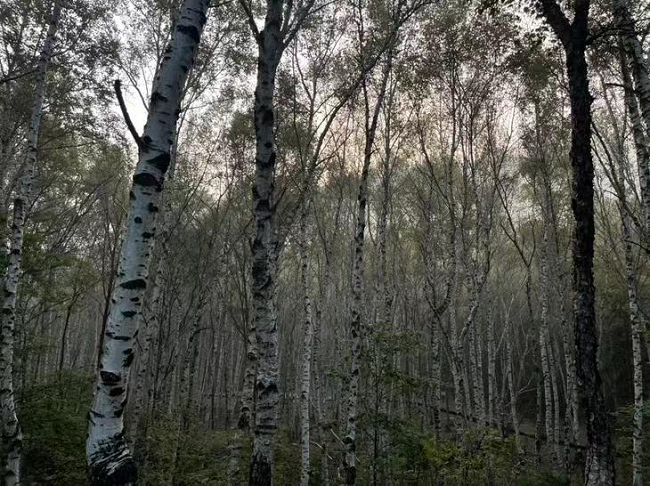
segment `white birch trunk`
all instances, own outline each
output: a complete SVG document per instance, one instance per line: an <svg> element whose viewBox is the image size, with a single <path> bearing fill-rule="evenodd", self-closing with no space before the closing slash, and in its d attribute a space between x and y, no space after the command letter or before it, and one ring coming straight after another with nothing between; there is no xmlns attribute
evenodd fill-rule
<svg viewBox="0 0 650 486"><path fill-rule="evenodd" d="M632 220L627 202L626 185L626 172L625 143L617 129L616 152L616 158L618 162L618 167L612 169L612 176L619 201L619 211L621 222L621 234L624 247L625 279L628 296L628 306L632 343L633 379L634 403L632 425L632 486L643 486L643 422L644 404L642 335L645 327L645 320L640 309L637 287L637 275L638 267L634 257L633 242ZM636 107L636 102L633 98L624 56L621 54L621 62L627 110L632 122L634 132L639 130L638 112L635 115ZM637 157L639 165L643 162L639 159L647 155L647 146L637 147ZM635 132L635 143L639 142ZM613 112L610 107L609 113L613 117Z"/></svg>
<svg viewBox="0 0 650 486"><path fill-rule="evenodd" d="M491 311L488 316L487 329L487 349L488 371L488 420L490 425L493 426L496 424L496 418L495 414L497 385L496 372L496 347L495 340L494 317Z"/></svg>
<svg viewBox="0 0 650 486"><path fill-rule="evenodd" d="M133 358L133 343L141 316L143 300L148 280L148 270L157 227L156 218L162 188L171 157L171 150L185 81L195 58L208 7L207 0L185 0L156 79L131 190L127 232L122 248L116 283L113 293L95 392L88 420L89 424L86 453L90 471L91 483L101 485L110 484L131 485L137 482L137 472L124 436L124 411L128 386L129 373Z"/></svg>
<svg viewBox="0 0 650 486"><path fill-rule="evenodd" d="M303 294L303 313L301 367L300 376L300 418L301 440L301 475L300 480L301 486L308 486L310 477L310 418L309 414L310 406L311 365L312 357L313 327L309 258L307 240L307 222L310 206L309 201L305 201L304 207L301 212L300 221L299 248L301 273L300 277Z"/></svg>
<svg viewBox="0 0 650 486"><path fill-rule="evenodd" d="M544 418L546 439L549 443L553 441L553 401L550 362L548 354L548 343L549 339L548 335L549 315L549 288L550 284L548 276L548 231L546 222L543 230L541 262L540 267L540 276L542 288L541 297L541 319L539 331L539 346L541 359L544 403Z"/></svg>
<svg viewBox="0 0 650 486"><path fill-rule="evenodd" d="M636 266L633 253L630 228L630 217L622 210L622 228L625 253L625 277L627 286L629 314L631 328L632 342L634 405L632 429L633 449L632 461L633 475L632 486L643 486L643 415L644 409L643 386L642 332L644 320L639 308L636 278Z"/></svg>
<svg viewBox="0 0 650 486"><path fill-rule="evenodd" d="M480 348L477 339L477 329L475 324L470 331L469 336L469 343L470 363L473 389L474 399L474 414L477 421L477 425L481 427L485 426L485 406L483 385L482 372L482 364L480 356Z"/></svg>
<svg viewBox="0 0 650 486"><path fill-rule="evenodd" d="M284 48L283 15L284 1L268 1L264 27L256 36L258 46L257 73L254 107L256 146L255 172L253 186L253 209L256 230L252 246L252 291L253 313L258 355L258 366L255 387L255 417L254 440L249 479L249 486L268 486L273 484L273 456L277 424L278 407L280 396L278 385L279 365L277 319L274 302L276 291L276 262L275 181L276 148L275 143L275 92L276 72Z"/></svg>
<svg viewBox="0 0 650 486"><path fill-rule="evenodd" d="M558 466L561 466L561 458L560 439L561 441L560 432L561 423L560 416L559 391L557 380L557 369L552 345L549 340L547 345L551 375L551 388L553 395L553 434L552 438L554 449L554 458Z"/></svg>
<svg viewBox="0 0 650 486"><path fill-rule="evenodd" d="M0 348L0 407L2 414L2 443L6 455L3 474L3 481L6 486L20 485L21 479L22 433L16 412L13 377L15 336L16 302L22 262L22 254L24 235L24 228L33 188L34 173L37 161L39 136L46 86L46 79L55 41L62 5L61 1L55 0L46 35L38 61L36 73L36 84L29 128L27 134L27 153L22 175L17 182L15 198L13 204L13 218L11 229L9 257L4 280L4 295L0 320L1 335Z"/></svg>
<svg viewBox="0 0 650 486"><path fill-rule="evenodd" d="M253 422L254 394L255 381L257 372L258 354L255 325L252 322L248 327L246 343L246 364L244 370L244 379L241 393L240 402L239 417L236 430L230 446L230 456L228 470L228 484L231 486L236 486L240 484L240 460L242 448L242 441L249 436Z"/></svg>
<svg viewBox="0 0 650 486"><path fill-rule="evenodd" d="M650 150L647 143L650 138L650 70L646 61L641 41L637 35L635 22L628 9L627 0L614 0L614 14L620 30L619 35L623 50L622 57L622 71L625 94L625 100L632 125L637 157L638 171L644 214L645 233L647 239L650 231ZM642 119L646 123L644 131ZM638 106L634 95L635 93L638 100ZM635 83L632 88L632 79Z"/></svg>
<svg viewBox="0 0 650 486"><path fill-rule="evenodd" d="M129 436L131 441L135 443L141 430L144 411L147 407L145 402L148 398L147 387L152 386L148 378L148 372L151 368L149 359L151 344L159 325L158 321L167 262L168 250L166 225L167 211L165 210L161 215L161 246L161 254L157 266L149 308L150 312L144 332L138 363L135 381L136 386L133 392L134 405L129 422L130 430Z"/></svg>
<svg viewBox="0 0 650 486"><path fill-rule="evenodd" d="M635 92L637 96L641 110L641 114L646 124L646 130L650 130L650 69L646 61L642 44L639 38L634 20L629 12L626 0L614 0L614 11L621 35L623 41L623 45L628 58L635 86Z"/></svg>
<svg viewBox="0 0 650 486"><path fill-rule="evenodd" d="M507 326L509 334L505 340L506 348L506 381L507 381L510 405L510 411L513 428L515 436L515 443L518 455L524 452L521 441L519 422L517 407L517 396L515 379L514 375L512 341L514 338L514 328L511 324L509 318L509 310L506 310L506 313L504 325Z"/></svg>
<svg viewBox="0 0 650 486"><path fill-rule="evenodd" d="M366 98L366 134L363 163L357 200L357 216L354 240L354 255L352 275L352 299L350 329L352 345L351 366L347 410L347 434L344 439L344 465L347 485L355 485L357 475L356 440L357 405L361 367L362 325L362 317L364 286L363 263L363 254L365 237L368 185L368 178L379 114L384 101L388 79L392 66L392 47L387 54L387 61L384 67L378 95L372 116L369 112L366 86L364 81L364 91Z"/></svg>

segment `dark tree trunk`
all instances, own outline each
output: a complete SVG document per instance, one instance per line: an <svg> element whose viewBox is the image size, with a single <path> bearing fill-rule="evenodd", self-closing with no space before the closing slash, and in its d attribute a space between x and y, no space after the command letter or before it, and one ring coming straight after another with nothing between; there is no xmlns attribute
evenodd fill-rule
<svg viewBox="0 0 650 486"><path fill-rule="evenodd" d="M572 194L572 208L575 221L573 248L574 282L574 326L576 353L576 373L581 404L586 418L587 438L588 443L585 470L585 485L614 485L614 465L609 420L602 391L602 383L598 368L597 353L598 343L596 331L595 306L595 294L593 270L595 226L594 221L594 170L591 149L591 104L593 100L589 91L588 69L585 54L587 43L590 0L577 0L573 6L574 18L570 23L556 0L538 0L541 12L561 42L565 50L571 110L571 146L570 155L573 175Z"/></svg>
<svg viewBox="0 0 650 486"><path fill-rule="evenodd" d="M256 144L255 176L253 186L253 206L256 224L256 232L252 247L253 260L252 271L252 295L254 311L253 319L256 331L259 358L255 390L256 395L255 434L249 481L250 486L264 486L272 484L273 451L277 426L277 410L280 397L278 387L278 347L277 324L274 306L275 284L276 237L274 195L276 151L275 144L274 94L276 72L282 50L281 36L282 2L276 0L269 3L264 29L258 35L258 49L257 82L254 105Z"/></svg>
<svg viewBox="0 0 650 486"><path fill-rule="evenodd" d="M574 271L574 301L577 378L581 401L587 422L588 448L585 469L585 483L597 485L614 484L614 467L610 434L610 425L602 391L602 383L598 367L597 349L598 345L595 314L595 294L593 268L595 228L594 219L593 187L594 171L591 149L591 108L592 98L590 94L585 49L586 32L581 34L573 32L572 39L566 49L571 109L572 136L570 153L573 175L572 207L575 223L573 255Z"/></svg>

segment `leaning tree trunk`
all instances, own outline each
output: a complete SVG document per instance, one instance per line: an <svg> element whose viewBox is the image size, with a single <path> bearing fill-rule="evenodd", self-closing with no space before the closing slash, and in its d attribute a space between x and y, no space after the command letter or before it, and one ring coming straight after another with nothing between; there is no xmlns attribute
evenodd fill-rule
<svg viewBox="0 0 650 486"><path fill-rule="evenodd" d="M22 449L22 433L16 412L13 377L14 341L17 293L22 263L22 254L24 235L24 227L33 187L33 181L38 152L38 142L45 95L46 79L54 46L61 9L61 1L56 0L51 15L47 33L37 65L36 84L29 128L27 134L27 152L22 177L17 181L16 194L13 203L13 218L11 230L9 257L4 280L4 295L0 320L1 337L0 346L0 408L2 412L2 443L5 455L3 481L6 486L19 485L21 481L20 472Z"/></svg>
<svg viewBox="0 0 650 486"><path fill-rule="evenodd" d="M94 397L89 416L89 426L86 450L91 482L100 485L131 485L137 482L136 467L124 436L124 413L130 368L133 360L133 343L141 316L143 300L148 281L148 271L156 230L156 215L165 177L170 161L171 146L180 108L180 102L187 75L195 59L209 4L206 0L184 0L181 13L158 73L150 104L147 122L142 138L138 140L139 156L131 189L127 232L122 248L116 283L112 297L112 305L106 327L104 344Z"/></svg>
<svg viewBox="0 0 650 486"><path fill-rule="evenodd" d="M643 47L636 33L635 23L628 10L626 0L614 0L614 14L619 27L619 39L622 50L621 61L626 106L630 117L636 150L641 195L644 211L644 230L647 236L650 229L650 156L647 142L650 135L650 71L644 56ZM646 125L644 131L642 119Z"/></svg>
<svg viewBox="0 0 650 486"><path fill-rule="evenodd" d="M620 34L623 41L623 45L629 61L635 85L635 91L639 101L642 116L646 124L646 130L650 130L650 69L646 61L642 43L637 34L634 20L629 12L626 0L614 0L614 14L619 27Z"/></svg>

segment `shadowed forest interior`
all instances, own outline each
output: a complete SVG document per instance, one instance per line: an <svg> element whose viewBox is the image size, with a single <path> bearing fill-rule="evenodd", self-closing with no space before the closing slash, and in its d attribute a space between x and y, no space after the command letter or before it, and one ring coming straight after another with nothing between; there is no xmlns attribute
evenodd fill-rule
<svg viewBox="0 0 650 486"><path fill-rule="evenodd" d="M645 0L39 0L0 1L0 398L2 486L37 485L302 485L601 485L650 485L650 314L650 4Z"/></svg>

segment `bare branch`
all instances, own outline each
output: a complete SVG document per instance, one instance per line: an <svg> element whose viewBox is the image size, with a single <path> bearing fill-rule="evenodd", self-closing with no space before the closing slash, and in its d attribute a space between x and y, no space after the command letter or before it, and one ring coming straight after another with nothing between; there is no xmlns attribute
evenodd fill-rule
<svg viewBox="0 0 650 486"><path fill-rule="evenodd" d="M133 137L136 144L140 150L144 150L144 144L133 124L125 104L121 89L121 84L120 80L115 80L114 85L114 89L122 114L126 124L129 131Z"/></svg>

